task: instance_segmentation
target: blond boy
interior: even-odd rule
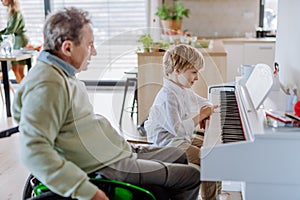
[[[178,147],[182,149],[186,152],[189,162],[200,166],[200,151],[203,141],[203,137],[195,136],[194,131],[198,125],[203,126],[205,122],[213,112],[213,111],[216,106],[212,105],[208,100],[198,95],[191,90],[192,85],[198,80],[199,72],[204,66],[204,60],[202,54],[196,49],[190,46],[181,44],[170,48],[165,54],[163,58],[164,77],[163,86],[157,95],[152,106],[148,119],[145,123],[145,128],[147,132],[147,138],[157,146],[167,146]],[[205,182],[207,181],[201,183],[201,195],[203,200],[212,199],[216,199],[217,195],[217,186],[216,182]]]

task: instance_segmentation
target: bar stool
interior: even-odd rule
[[[125,103],[128,90],[128,88],[132,82],[134,85],[134,95],[132,105],[130,108],[131,110],[129,111],[131,115],[131,118],[133,118],[133,114],[135,113],[138,114],[138,109],[137,92],[137,72],[125,72],[125,74],[130,75],[135,75],[135,77],[127,77],[126,82],[125,80],[125,85],[123,99],[121,110],[121,112],[119,121],[119,125],[121,128],[122,124],[122,121],[123,113],[125,109]],[[133,110],[136,108],[136,111]]]

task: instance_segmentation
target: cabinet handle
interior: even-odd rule
[[[258,48],[262,50],[273,49],[273,47],[268,47],[262,46]]]

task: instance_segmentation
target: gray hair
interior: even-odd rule
[[[48,15],[46,21],[44,25],[43,33],[44,37],[44,47],[43,45],[44,50],[49,52],[53,54],[57,53],[65,40],[69,40],[74,41],[75,45],[79,45],[81,40],[83,36],[81,33],[83,26],[91,23],[91,19],[89,17],[89,13],[80,9],[73,7],[69,8],[65,8],[63,9]]]

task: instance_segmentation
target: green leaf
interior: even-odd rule
[[[157,12],[154,14],[157,16],[162,20],[180,20],[184,17],[189,17],[190,10],[185,8],[183,4],[179,2],[175,2],[169,7],[167,7],[164,3],[161,7],[157,7]]]

